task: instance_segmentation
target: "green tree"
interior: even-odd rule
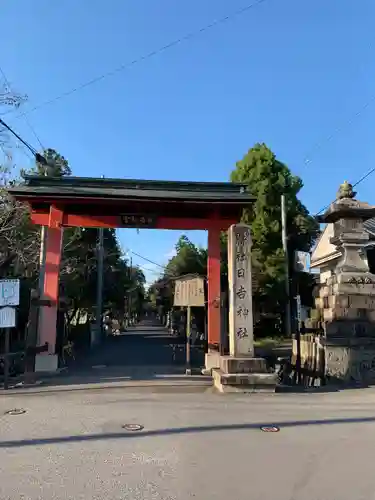
[[[11,182],[11,171],[8,167],[0,165],[0,273],[1,277],[19,277],[21,276],[31,278],[35,275],[38,265],[38,249],[40,245],[40,237],[36,227],[31,223],[29,210],[27,206],[16,201],[8,195],[7,188]]]
[[[14,139],[5,126],[0,125],[0,242],[0,277],[26,277],[32,279],[35,275],[38,264],[37,252],[40,242],[39,235],[36,227],[31,224],[28,207],[16,201],[8,195],[7,188],[18,180],[14,178],[14,167],[12,151],[15,146]],[[0,113],[9,109],[18,109],[28,98],[11,90],[7,81],[0,82]]]
[[[95,315],[96,304],[97,266],[98,254],[97,250],[98,236],[98,228],[80,228],[66,227],[63,234],[62,258],[60,274],[60,294],[67,300],[69,307],[65,314],[68,325],[73,321],[74,325],[82,317],[92,319]],[[129,289],[134,289],[134,303],[138,307],[144,293],[144,276],[135,269],[133,273],[129,269],[128,262],[123,257],[116,234],[115,229],[104,229],[103,311],[110,311],[113,316],[121,319],[125,312],[126,295]],[[48,148],[41,153],[43,159],[36,162],[35,166],[28,173],[39,175],[46,175],[60,177],[71,175],[71,169],[67,160],[54,149]],[[35,254],[39,256],[39,246]]]
[[[98,230],[91,228],[69,228],[70,234],[64,241],[63,258],[61,272],[61,293],[67,298],[70,305],[69,318],[75,318],[84,315],[91,319],[95,316],[96,300],[96,289],[98,276],[97,271],[97,252]],[[104,229],[103,294],[103,311],[110,311],[111,315],[119,319],[125,315],[126,298],[131,291],[133,302],[133,309],[138,309],[143,298],[145,278],[142,272],[137,268],[130,268],[128,262],[123,256],[114,229]]]
[[[252,267],[257,279],[257,286],[255,292],[255,306],[260,313],[268,312],[279,313],[285,309],[284,275],[284,255],[281,236],[281,195],[285,194],[287,214],[288,248],[291,259],[295,250],[310,251],[320,229],[314,218],[309,215],[308,211],[297,196],[303,186],[302,180],[297,176],[293,175],[287,166],[276,158],[275,154],[264,144],[256,144],[237,164],[231,175],[232,182],[242,182],[247,184],[249,192],[257,199],[252,205],[244,210],[242,221],[250,225],[252,232]],[[298,276],[303,287],[307,285],[308,277],[304,276]]]
[[[184,274],[195,273],[205,275],[207,271],[207,250],[196,246],[184,235],[180,237],[175,246],[176,251],[176,255],[171,258],[168,263],[165,270],[165,276],[174,277],[180,276]]]
[[[176,254],[169,260],[161,277],[157,279],[153,285],[149,288],[148,295],[148,301],[155,310],[156,308],[164,314],[171,309],[173,302],[174,278],[187,274],[199,274],[205,276],[207,273],[207,250],[193,244],[185,234],[179,238],[175,246]]]
[[[0,80],[0,111],[9,109],[18,109],[23,103],[27,101],[27,96],[14,92],[10,87],[8,82],[3,77],[3,81]],[[8,168],[12,163],[12,147],[14,147],[14,139],[9,132],[4,126],[0,125],[0,149],[3,154],[3,159],[0,163],[4,166],[4,163]]]
[[[56,150],[51,148],[48,148],[43,150],[41,154],[43,161],[36,161],[35,165],[28,173],[36,175],[46,175],[56,177],[70,176],[72,172],[67,159],[63,156],[59,154]]]

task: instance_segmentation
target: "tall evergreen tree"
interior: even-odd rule
[[[247,184],[249,190],[256,199],[253,205],[244,210],[242,221],[250,225],[252,232],[252,260],[253,270],[257,278],[257,288],[255,292],[255,305],[260,311],[264,310],[278,312],[285,308],[284,277],[284,254],[281,235],[281,194],[285,195],[287,215],[288,251],[292,260],[294,250],[309,251],[318,235],[319,227],[316,221],[301,202],[297,196],[303,186],[302,180],[297,176],[293,175],[288,167],[276,158],[275,154],[264,144],[256,144],[237,164],[231,175],[232,182],[242,182]],[[301,294],[309,284],[309,276],[296,276],[296,280],[300,281]]]

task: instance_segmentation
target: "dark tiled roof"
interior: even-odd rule
[[[198,201],[247,204],[256,199],[248,193],[244,184],[225,182],[204,182],[170,181],[127,179],[112,179],[77,177],[71,177],[25,176],[25,184],[8,189],[10,193],[16,197],[23,198],[40,198],[52,196],[58,198],[74,197],[79,198],[144,199]]]
[[[375,218],[373,218],[366,220],[363,224],[364,228],[367,232],[371,234],[371,236],[375,237]]]

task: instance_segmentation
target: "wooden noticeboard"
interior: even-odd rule
[[[175,283],[174,306],[185,307],[205,307],[204,278],[200,277],[191,277],[187,276],[185,277],[181,276],[183,277],[177,279]]]

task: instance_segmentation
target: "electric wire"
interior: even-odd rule
[[[205,25],[200,28],[182,36],[127,63],[125,63],[109,71],[95,77],[62,93],[31,108],[15,116],[17,118],[27,115],[43,107],[47,106],[56,102],[103,80],[114,76],[119,73],[124,71],[137,64],[151,58],[184,42],[192,39],[207,31],[227,22],[246,13],[252,9],[270,0],[257,0],[235,11],[215,20],[210,23]]]

